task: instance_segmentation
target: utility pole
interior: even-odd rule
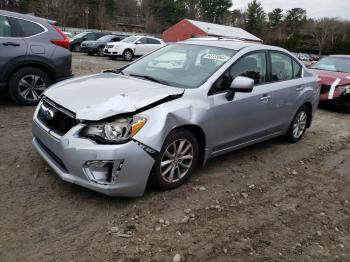
[[[86,7],[85,9],[86,23],[86,29],[88,29],[89,23],[89,7]]]

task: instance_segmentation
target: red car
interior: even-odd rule
[[[350,55],[332,55],[322,59],[318,62],[310,67],[312,72],[319,77],[320,85],[321,83],[320,103],[328,102],[333,104],[340,109],[346,112],[350,112]]]

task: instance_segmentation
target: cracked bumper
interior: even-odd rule
[[[149,174],[153,166],[155,160],[147,153],[134,141],[119,145],[99,145],[88,139],[82,138],[78,135],[83,126],[79,125],[72,128],[68,133],[61,137],[55,137],[49,133],[36,117],[34,117],[32,130],[33,132],[33,145],[36,150],[58,175],[62,180],[73,183],[109,196],[133,197],[142,196],[146,187]],[[124,160],[123,165],[116,179],[113,184],[103,185],[90,180],[84,168],[87,162],[94,161],[110,161],[113,160]]]

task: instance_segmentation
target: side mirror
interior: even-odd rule
[[[134,44],[138,44],[137,45],[142,43],[140,42],[142,41],[138,41]]]
[[[232,82],[229,90],[226,95],[226,99],[229,101],[232,101],[235,95],[235,93],[239,92],[246,93],[252,92],[254,85],[255,84],[253,79],[247,77],[237,76]]]

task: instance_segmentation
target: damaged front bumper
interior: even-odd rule
[[[58,175],[62,180],[79,185],[106,195],[113,196],[131,197],[142,196],[146,187],[148,177],[155,161],[151,154],[145,150],[144,146],[140,146],[140,143],[133,141],[123,144],[117,145],[100,145],[88,139],[80,137],[79,134],[84,126],[79,124],[74,127],[63,136],[61,137],[51,134],[47,128],[42,124],[35,114],[33,121],[33,139],[32,143],[37,151]]]

